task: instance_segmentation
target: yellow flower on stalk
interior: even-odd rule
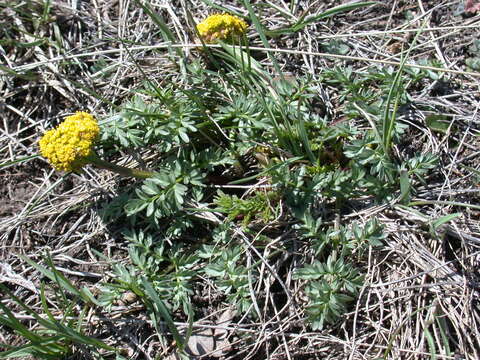
[[[222,40],[226,42],[232,42],[241,38],[246,32],[248,28],[248,24],[237,16],[226,14],[215,14],[208,17],[203,21],[197,25],[197,29],[203,40],[207,43],[213,43],[219,40]]]
[[[41,155],[49,160],[49,161],[56,170],[65,171],[78,171],[91,160],[87,158],[94,154],[93,149],[93,145],[99,134],[100,129],[97,122],[93,116],[86,112],[77,112],[73,115],[69,116],[56,128],[45,132],[44,136],[40,139],[39,144]]]

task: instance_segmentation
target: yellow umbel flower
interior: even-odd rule
[[[247,31],[248,27],[247,23],[241,19],[235,16],[227,14],[215,14],[208,17],[203,21],[197,25],[197,29],[203,40],[207,43],[213,43],[219,40],[222,40],[228,42],[232,42],[239,39]]]
[[[97,122],[91,114],[84,112],[76,112],[75,115],[68,116],[57,128],[47,131],[39,141],[39,145],[42,156],[48,159],[54,168],[61,171],[78,171],[86,164],[91,161],[87,158],[93,155],[93,144],[98,136],[100,130]]]

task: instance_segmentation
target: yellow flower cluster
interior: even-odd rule
[[[93,154],[92,146],[100,131],[97,121],[91,114],[84,112],[76,112],[75,115],[68,116],[57,128],[47,131],[39,142],[40,151],[43,157],[47,158],[54,168],[61,171],[78,171],[88,162],[87,157]]]
[[[219,40],[222,40],[228,42],[232,42],[241,38],[248,28],[248,24],[241,19],[235,16],[227,14],[215,14],[208,17],[203,21],[197,25],[197,29],[200,35],[206,43],[213,43]]]

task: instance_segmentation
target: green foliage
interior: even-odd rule
[[[125,212],[129,217],[145,210],[145,216],[155,225],[159,226],[159,220],[163,218],[175,215],[183,209],[183,206],[187,199],[196,198],[196,200],[201,200],[202,194],[195,191],[195,187],[202,187],[204,176],[201,169],[195,168],[195,157],[193,152],[189,154],[183,153],[179,156],[170,158],[165,161],[165,166],[157,171],[156,175],[144,181],[142,186],[136,189],[136,197],[129,200],[125,206]]]
[[[364,284],[362,263],[368,250],[381,248],[385,235],[382,226],[374,216],[361,223],[346,216],[376,204],[408,203],[418,184],[425,184],[438,162],[437,155],[426,153],[412,155],[401,150],[410,124],[402,119],[400,108],[411,104],[414,93],[429,79],[438,79],[437,72],[411,68],[375,67],[362,71],[347,66],[324,70],[319,78],[308,76],[285,77],[272,51],[268,56],[278,76],[274,78],[251,49],[221,44],[217,47],[201,49],[199,59],[184,56],[180,47],[170,48],[170,57],[178,67],[179,73],[158,83],[145,76],[143,85],[109,117],[101,121],[102,135],[97,147],[97,154],[115,159],[127,154],[156,175],[137,183],[122,179],[121,193],[101,210],[102,219],[123,234],[128,260],[111,263],[110,278],[102,283],[98,297],[93,296],[87,288],[79,289],[49,262],[47,268],[23,259],[52,283],[42,283],[39,296],[44,315],[40,316],[0,283],[1,291],[41,326],[32,331],[0,301],[0,323],[25,338],[28,344],[17,347],[1,344],[7,349],[0,358],[32,356],[36,358],[55,359],[70,355],[78,346],[99,358],[105,354],[115,354],[115,350],[86,333],[86,313],[93,309],[109,312],[117,305],[128,306],[127,294],[142,304],[159,338],[163,340],[165,323],[179,350],[184,350],[186,340],[174,324],[174,317],[194,321],[194,297],[200,284],[220,295],[220,301],[234,305],[243,318],[254,317],[252,309],[260,302],[268,315],[271,301],[262,289],[268,268],[275,279],[301,289],[307,298],[306,313],[312,329],[321,329],[336,322],[348,311]],[[244,0],[244,5],[264,47],[269,47],[268,38],[297,32],[314,23],[346,11],[367,6],[374,2],[362,2],[340,5],[318,14],[293,14],[282,8],[286,20],[284,28],[268,30],[260,18],[262,7],[277,6]],[[176,37],[159,14],[144,1],[134,1],[157,25],[164,40],[175,42]],[[0,45],[22,49],[44,45],[43,37],[32,43],[15,43],[15,28],[6,25]],[[35,5],[33,31],[49,21],[50,4],[48,0],[43,6]],[[345,54],[351,50],[346,43],[334,40],[323,45],[326,52]],[[292,276],[271,271],[280,254],[289,269],[296,268]],[[434,115],[426,125],[435,131],[447,132],[449,124]],[[432,233],[461,213],[455,213],[440,218],[430,224]],[[61,316],[54,317],[46,293],[52,293]],[[9,69],[9,75],[28,79],[32,74],[18,74]],[[101,70],[105,65],[100,58],[92,67]],[[334,94],[335,110],[328,100],[328,94]],[[216,8],[227,9],[208,0],[202,0]],[[252,223],[261,223],[263,230],[259,233]],[[21,159],[0,165],[4,167],[25,160]],[[25,13],[23,5],[13,9]]]
[[[383,233],[383,229],[375,218],[370,219],[363,227],[354,222],[350,228],[340,226],[337,228],[323,226],[321,218],[315,220],[309,212],[303,218],[301,223],[298,227],[303,238],[310,241],[316,256],[321,258],[330,253],[336,252],[344,256],[348,256],[356,253],[361,256],[369,246],[376,247],[381,246],[384,237]]]
[[[353,266],[344,262],[343,258],[338,258],[333,254],[328,257],[327,261],[323,263],[316,261],[311,265],[307,265],[297,271],[294,275],[294,279],[308,280],[308,284],[305,289],[305,293],[309,298],[310,302],[308,309],[309,316],[313,329],[321,329],[327,323],[332,323],[338,319],[347,309],[347,304],[352,301],[359,290],[363,285],[363,278]]]
[[[313,329],[320,329],[327,323],[334,323],[348,309],[348,305],[358,293],[358,289],[363,286],[363,278],[355,267],[345,261],[355,255],[360,259],[369,247],[380,247],[384,238],[383,229],[376,219],[369,220],[363,227],[354,222],[350,228],[341,226],[335,227],[323,225],[320,217],[315,219],[308,210],[303,215],[302,222],[298,227],[301,238],[307,241],[314,250],[316,259],[312,265],[306,265],[294,272],[294,279],[308,280],[308,284],[305,288],[305,293],[309,299],[308,312]]]
[[[352,200],[363,197],[382,203],[393,201],[405,202],[436,165],[436,157],[430,153],[401,158],[388,149],[402,142],[408,125],[399,120],[396,113],[400,105],[407,105],[411,98],[409,93],[429,75],[424,71],[404,69],[402,82],[393,68],[378,69],[373,67],[362,73],[347,67],[323,71],[321,82],[308,77],[289,80],[274,80],[245,52],[240,56],[231,49],[222,49],[217,71],[205,70],[199,61],[186,66],[187,75],[182,82],[159,89],[149,84],[141,94],[125,105],[119,117],[114,117],[105,123],[105,144],[113,148],[145,148],[158,154],[150,164],[156,175],[135,186],[134,191],[111,211],[124,212],[136,230],[127,233],[131,265],[114,265],[116,276],[113,282],[105,285],[101,299],[108,307],[130,290],[141,297],[146,295],[145,280],[168,310],[190,312],[193,285],[200,276],[206,278],[244,314],[252,307],[252,292],[258,281],[258,264],[248,265],[243,255],[251,251],[238,243],[238,236],[231,231],[240,224],[248,234],[248,225],[255,221],[275,225],[280,213],[283,220],[296,219],[295,231],[312,257],[313,264],[297,271],[295,279],[301,281],[311,277],[305,292],[309,299],[308,314],[314,328],[320,328],[339,319],[356,296],[364,281],[348,258],[361,262],[369,248],[381,246],[384,237],[381,225],[374,218],[363,224],[352,222],[343,224],[333,215],[348,211]],[[333,121],[324,105],[317,106],[324,85],[338,88],[340,108],[351,121]],[[260,180],[268,187],[268,191],[247,192],[251,183]],[[243,184],[232,194],[222,187],[229,184]],[[270,241],[266,234],[256,239],[255,247]],[[209,212],[217,219],[224,217],[224,223],[210,222]],[[185,238],[198,242],[197,246],[189,246]]]
[[[115,275],[113,282],[104,284],[102,294],[99,298],[103,306],[112,306],[116,301],[120,300],[125,292],[130,291],[140,297],[144,296],[145,291],[144,284],[146,280],[162,301],[168,301],[168,306],[175,310],[180,308],[187,314],[190,306],[190,297],[192,293],[192,280],[198,275],[194,269],[199,258],[191,254],[187,254],[184,249],[179,246],[168,247],[163,240],[148,233],[129,231],[125,233],[125,237],[130,243],[128,250],[132,265],[115,264],[113,268]]]
[[[428,172],[436,167],[438,163],[438,157],[432,154],[419,154],[414,157],[407,160],[406,162],[406,166],[408,170],[409,175],[414,175],[419,181],[424,182],[423,177],[428,174]]]
[[[31,329],[18,319],[14,313],[0,301],[0,324],[22,336],[27,342],[21,346],[2,345],[7,350],[0,353],[0,358],[24,358],[30,356],[40,359],[58,359],[73,353],[75,347],[79,347],[90,356],[95,356],[100,359],[104,359],[100,352],[115,353],[114,348],[95,338],[85,334],[88,323],[86,316],[91,307],[98,303],[87,288],[79,289],[69,280],[55,268],[50,258],[46,257],[47,267],[42,266],[27,258],[22,258],[52,281],[48,285],[42,281],[39,296],[45,316],[40,316],[37,312],[9,290],[6,286],[0,284],[1,292],[16,303],[20,308],[38,324],[35,330]],[[56,307],[54,316],[50,303],[54,299]]]
[[[205,258],[210,258],[210,262],[203,270],[206,275],[215,279],[215,283],[219,291],[227,295],[227,299],[230,303],[235,304],[237,308],[240,312],[245,313],[249,308],[251,304],[251,297],[249,287],[249,281],[255,282],[255,276],[250,274],[247,268],[241,264],[244,251],[243,247],[238,245],[232,245],[224,249],[219,249],[205,248],[200,252],[199,256]]]
[[[148,104],[139,96],[134,97],[129,103],[125,104],[123,112],[118,116],[111,117],[109,122],[105,124],[102,130],[102,141],[116,143],[122,147],[127,148],[140,148],[152,145],[156,145],[160,151],[168,151],[175,145],[181,145],[190,141],[190,133],[196,132],[195,121],[199,119],[198,108],[184,96],[180,93],[176,92],[171,89],[164,89],[161,93],[156,95],[163,100],[163,104]]]
[[[262,220],[266,223],[273,218],[274,207],[276,206],[275,201],[278,200],[278,194],[271,192],[257,192],[252,196],[245,199],[240,199],[235,195],[230,196],[220,192],[218,196],[214,199],[214,204],[217,205],[216,211],[218,211],[226,213],[229,220],[241,219],[244,226],[249,224],[251,220],[257,218]]]

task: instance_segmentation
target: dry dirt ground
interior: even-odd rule
[[[384,206],[371,207],[368,213],[354,214],[360,218],[375,213],[385,226],[388,234],[384,251],[370,254],[366,288],[345,320],[325,331],[313,332],[305,326],[285,319],[267,324],[231,324],[244,330],[241,339],[232,334],[231,350],[221,353],[227,359],[371,359],[375,358],[404,359],[480,359],[480,280],[479,141],[480,109],[479,74],[466,65],[467,60],[479,55],[471,48],[479,37],[480,14],[465,13],[463,1],[384,0],[375,5],[320,21],[296,33],[269,39],[271,47],[286,50],[275,54],[284,72],[297,76],[308,74],[318,75],[326,68],[350,66],[360,69],[400,62],[400,52],[410,45],[419,28],[428,29],[420,35],[410,60],[433,59],[446,71],[419,90],[412,102],[413,122],[421,123],[427,114],[418,109],[426,105],[453,120],[446,134],[432,138],[414,130],[403,145],[413,152],[427,148],[435,150],[442,157],[438,176],[419,190],[417,197],[425,201],[422,213],[429,219],[452,213],[463,215],[432,237],[424,217],[416,213],[389,209]],[[83,174],[64,177],[54,172],[43,159],[36,157],[38,136],[73,110],[85,109],[100,117],[110,114],[142,84],[145,76],[161,83],[175,73],[155,24],[133,0],[75,0],[53,1],[49,13],[44,15],[41,0],[7,1],[7,6],[0,4],[0,136],[2,171],[0,175],[0,281],[31,306],[38,306],[37,288],[41,277],[16,255],[23,254],[37,260],[48,250],[59,269],[77,283],[94,286],[110,269],[91,250],[96,250],[112,258],[126,259],[126,245],[114,225],[105,224],[98,212],[101,202],[114,197],[124,182],[105,172],[89,169]],[[188,13],[198,22],[214,10],[201,1],[158,1],[148,2],[167,22],[182,44],[194,43]],[[131,358],[161,358],[149,341],[152,331],[133,324],[121,330],[140,341]],[[262,9],[261,21],[271,29],[283,26],[286,21],[274,9],[289,6],[290,2],[273,0]],[[336,1],[295,1],[295,14],[319,13],[340,3]],[[324,56],[332,39],[347,45],[346,57]],[[19,344],[22,340],[0,328],[0,343]],[[341,109],[336,109],[335,89],[330,89],[331,110],[341,116]],[[230,1],[224,4],[245,13],[241,2]],[[251,31],[251,46],[262,46],[258,35]],[[437,345],[435,357],[430,354],[429,335]],[[439,320],[446,324],[447,334],[441,334]],[[451,352],[447,352],[442,336],[446,336]],[[137,315],[140,320],[145,318],[140,310]]]

